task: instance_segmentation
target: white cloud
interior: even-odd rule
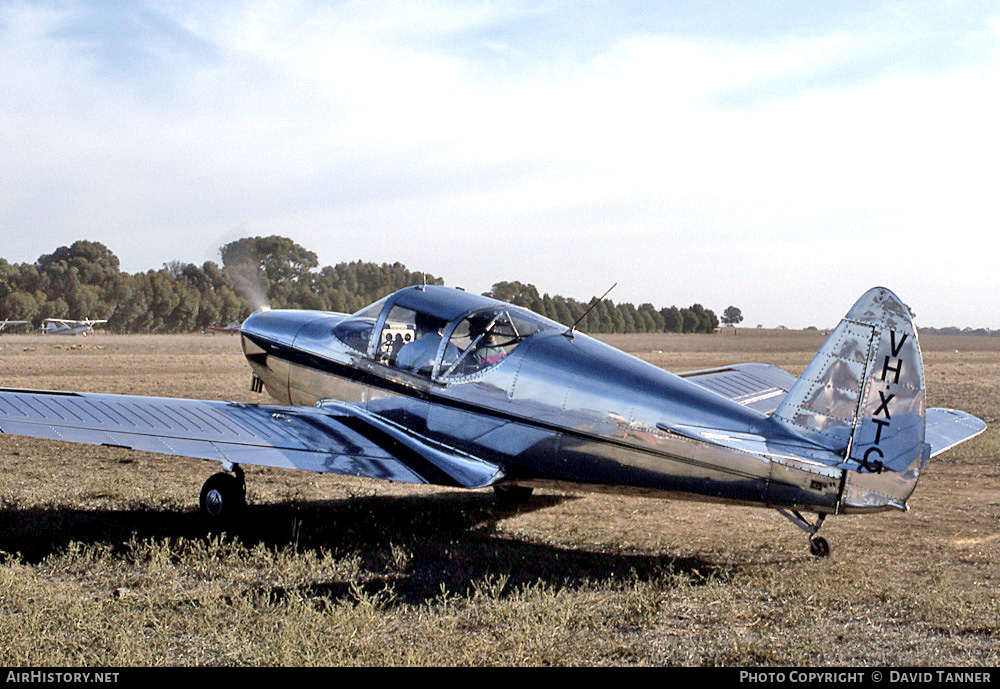
[[[665,304],[698,301],[718,310],[738,300],[749,320],[821,325],[833,321],[870,285],[883,282],[912,302],[925,324],[1000,325],[972,292],[994,273],[985,244],[994,251],[997,136],[997,21],[968,36],[968,54],[946,67],[926,72],[893,61],[874,69],[883,49],[909,40],[885,29],[819,32],[743,42],[666,32],[587,36],[587,45],[524,49],[512,27],[560,21],[575,6],[437,2],[294,5],[259,3],[166,6],[164,40],[135,41],[160,71],[137,73],[94,44],[95,36],[66,30],[82,21],[82,10],[11,4],[0,10],[0,82],[7,97],[0,109],[0,213],[8,258],[27,261],[81,236],[106,242],[132,271],[173,259],[204,261],[204,246],[238,225],[252,233],[286,233],[320,254],[321,260],[399,260],[479,291],[499,279],[528,279],[544,290],[584,298],[618,281],[614,298]],[[199,48],[173,60],[169,46],[180,35]]]

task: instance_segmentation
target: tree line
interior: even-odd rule
[[[352,313],[398,289],[415,284],[444,284],[443,278],[409,270],[399,263],[346,262],[320,267],[316,254],[284,236],[242,238],[220,248],[221,266],[210,260],[201,265],[176,261],[165,263],[161,269],[132,274],[122,271],[116,255],[101,243],[82,240],[39,257],[34,263],[11,263],[0,257],[0,318],[30,320],[37,328],[43,318],[106,319],[111,332],[154,333],[194,332],[212,325],[240,321],[259,307],[311,309]],[[615,303],[605,298],[594,304],[556,295],[540,294],[535,286],[515,281],[495,283],[485,295],[525,307],[567,326],[586,314],[576,327],[591,333],[712,332],[720,323],[714,312],[697,303],[685,308],[658,308],[650,304]]]
[[[983,336],[996,337],[1000,336],[1000,330],[994,330],[990,328],[976,328],[966,327],[962,328],[955,326],[948,326],[939,328],[929,327],[923,327],[919,328],[920,334],[949,335],[962,335]]]
[[[683,309],[673,306],[658,309],[650,303],[642,303],[637,307],[630,303],[615,303],[607,298],[594,304],[556,295],[540,294],[534,285],[507,281],[494,284],[485,295],[529,309],[567,326],[575,322],[586,313],[577,326],[581,331],[595,333],[636,333],[659,332],[692,333],[711,333],[719,326],[719,320],[713,311],[697,303]]]

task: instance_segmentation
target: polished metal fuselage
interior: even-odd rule
[[[546,486],[790,508],[826,513],[840,512],[845,470],[823,462],[804,462],[780,452],[767,455],[740,451],[687,437],[671,429],[678,427],[705,427],[753,437],[779,439],[783,432],[766,416],[585,335],[547,329],[526,339],[496,366],[483,373],[458,380],[433,379],[394,368],[346,346],[331,334],[344,315],[303,311],[272,311],[255,314],[242,326],[243,348],[254,374],[280,404],[321,406],[326,399],[355,404],[427,437],[503,467],[507,480],[521,485]]]

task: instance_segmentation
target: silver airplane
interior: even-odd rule
[[[765,364],[737,364],[675,375],[525,309],[442,285],[405,288],[354,314],[291,310],[258,311],[241,324],[242,349],[252,371],[251,390],[270,393],[278,405],[8,389],[0,390],[0,429],[6,433],[122,447],[219,461],[223,470],[207,479],[199,496],[202,512],[215,524],[234,524],[246,504],[242,465],[261,465],[475,489],[492,486],[499,501],[524,501],[537,486],[773,507],[807,533],[812,554],[825,557],[830,545],[817,533],[827,515],[903,510],[928,459],[984,431],[984,422],[962,411],[925,408],[925,385],[917,333],[906,306],[889,290],[875,287],[858,300],[799,377]]]
[[[64,335],[76,335],[80,334],[87,336],[93,333],[93,326],[107,323],[107,320],[92,320],[88,319],[80,320],[59,319],[53,318],[47,318],[42,321],[41,330],[42,334]]]

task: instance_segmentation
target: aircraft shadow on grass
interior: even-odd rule
[[[234,531],[217,534],[207,531],[198,513],[151,509],[125,509],[7,508],[0,511],[0,548],[28,563],[37,563],[66,549],[72,541],[86,545],[106,544],[124,556],[131,542],[145,540],[231,538],[249,549],[261,543],[269,549],[293,548],[301,552],[312,550],[359,557],[363,569],[371,574],[363,582],[335,581],[306,584],[297,591],[302,595],[336,600],[356,598],[360,590],[372,595],[391,585],[394,602],[424,603],[443,594],[462,595],[470,593],[478,581],[505,579],[501,596],[522,585],[543,585],[566,589],[597,582],[647,581],[672,575],[693,586],[720,576],[724,578],[749,563],[716,563],[697,557],[597,551],[528,541],[496,533],[497,522],[513,515],[554,506],[576,498],[569,496],[537,496],[517,507],[498,508],[488,494],[446,492],[430,496],[375,496],[248,506],[243,522]],[[263,593],[271,599],[280,599],[290,592],[278,585]],[[407,554],[403,566],[393,560],[399,548]]]

